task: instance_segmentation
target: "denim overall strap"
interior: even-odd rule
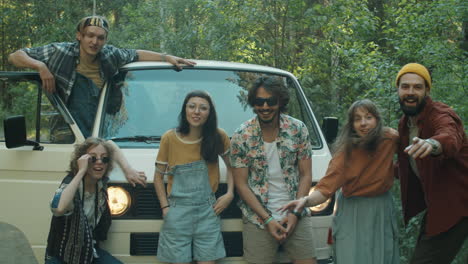
[[[68,102],[68,108],[71,114],[78,126],[81,130],[85,138],[91,136],[93,126],[97,109],[99,98],[100,90],[94,83],[94,82],[81,74],[77,73],[75,82],[70,95]]]
[[[208,172],[208,168],[204,160],[174,166],[171,171],[173,178],[172,190],[169,197],[172,202],[182,203],[188,205],[193,205],[205,203],[213,194],[209,181]]]

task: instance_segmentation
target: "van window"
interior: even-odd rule
[[[62,115],[58,111],[51,103],[45,93],[42,93],[41,105],[40,110],[40,142],[44,143],[63,144],[70,144],[75,142],[75,137],[69,125],[65,121]]]
[[[177,126],[179,114],[186,94],[193,90],[205,90],[212,96],[216,108],[218,119],[218,126],[226,131],[229,136],[245,121],[255,116],[247,101],[248,88],[253,81],[266,73],[224,70],[185,69],[183,71],[177,72],[171,69],[152,69],[150,70],[135,70],[121,73],[115,83],[108,92],[106,99],[106,105],[107,109],[102,121],[100,136],[108,139],[113,138],[123,138],[137,136],[151,137],[156,140],[141,142],[120,140],[116,142],[122,147],[144,147],[155,148],[158,143],[157,139],[166,131]],[[305,108],[305,100],[301,96],[294,80],[287,76],[278,76],[284,79],[285,83],[290,90],[291,100],[289,104],[289,114],[305,122],[310,132],[311,142],[315,148],[321,147],[321,143],[317,134],[315,126]]]
[[[25,116],[27,133],[27,139],[44,143],[69,144],[75,141],[74,136],[69,126],[51,103],[45,94],[41,91],[40,82],[36,80],[21,78],[18,74],[11,78],[5,77],[0,78],[0,84],[1,88],[0,97],[0,129],[0,141],[5,141],[4,134],[3,120],[9,116],[20,115]],[[39,118],[37,114],[40,110]]]

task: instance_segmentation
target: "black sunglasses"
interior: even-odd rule
[[[90,160],[92,164],[93,163],[95,163],[98,161],[96,160],[101,160],[102,163],[106,164],[110,162],[110,158],[109,157],[105,157],[101,158],[100,159],[93,156],[92,156]]]
[[[265,102],[266,102],[268,106],[276,106],[278,103],[278,98],[274,96],[267,98],[256,97],[253,102],[254,105],[259,107],[263,106]]]

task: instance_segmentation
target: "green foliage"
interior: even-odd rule
[[[467,58],[468,6],[464,0],[303,0],[189,0],[97,0],[97,14],[107,16],[111,23],[110,44],[122,47],[155,50],[190,58],[232,61],[268,65],[293,72],[301,82],[319,120],[326,116],[336,116],[343,120],[347,109],[354,100],[368,97],[379,105],[386,124],[392,127],[397,127],[400,114],[394,79],[400,67],[409,62],[420,62],[431,70],[433,78],[432,98],[448,103],[466,123],[468,116],[468,106],[466,102],[468,87],[468,71]],[[76,22],[82,17],[92,14],[92,0],[66,1],[1,0],[0,54],[1,70],[12,70],[6,59],[8,54],[21,47],[40,45],[55,41],[73,41]],[[407,263],[414,246],[419,223],[417,219],[401,230],[402,263]],[[0,91],[0,97],[4,100],[5,91]],[[456,263],[462,263],[460,255]]]
[[[0,125],[1,132],[0,136],[0,140],[3,140],[3,120],[7,117],[15,115],[21,115],[25,116],[25,120],[27,125],[28,132],[33,130],[35,122],[37,101],[37,85],[29,82],[20,82],[8,83],[8,84],[1,82],[2,87],[5,92],[0,94],[1,95],[0,106],[0,119],[2,122]]]

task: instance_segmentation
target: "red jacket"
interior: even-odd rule
[[[401,197],[405,222],[427,208],[426,225],[425,230],[427,235],[432,236],[446,231],[459,222],[462,217],[468,217],[468,143],[462,120],[450,107],[442,103],[432,101],[428,96],[426,105],[421,113],[417,116],[418,136],[423,139],[433,138],[442,144],[443,153],[437,156],[429,156],[422,159],[415,159],[421,180],[416,176],[410,167],[408,155],[403,151],[409,144],[409,129],[407,125],[408,117],[404,115],[400,120],[399,126],[400,144],[398,151],[398,170],[401,187]]]

